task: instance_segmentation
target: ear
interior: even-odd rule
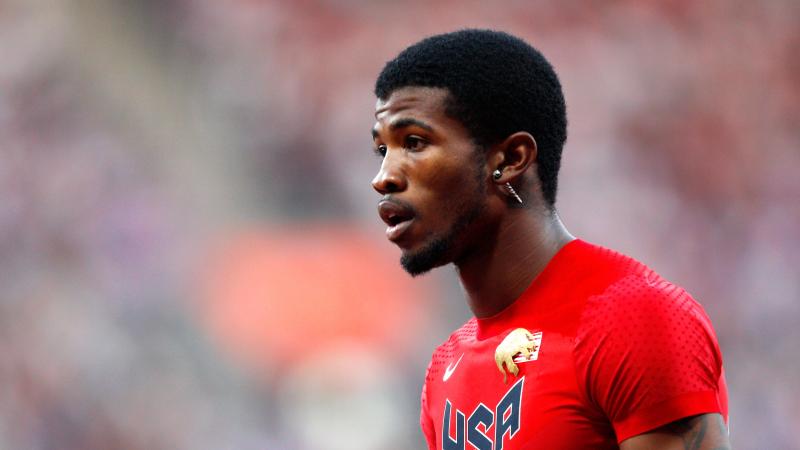
[[[491,178],[496,184],[503,184],[514,181],[519,179],[529,167],[535,164],[538,151],[536,141],[530,133],[526,132],[517,132],[507,137],[502,143],[496,145],[487,159],[490,174],[499,169],[501,176],[498,178]]]

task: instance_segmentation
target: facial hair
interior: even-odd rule
[[[464,230],[478,218],[483,208],[483,202],[473,204],[473,205],[456,219],[448,231],[442,236],[436,237],[421,249],[413,253],[407,252],[401,256],[400,262],[405,271],[414,277],[425,273],[434,268],[448,263],[447,257],[451,252],[455,241],[458,236],[462,234]]]
[[[456,240],[481,214],[485,208],[487,189],[484,183],[485,175],[483,170],[484,162],[483,155],[479,148],[474,149],[478,158],[475,175],[475,188],[470,200],[460,207],[460,212],[449,229],[442,235],[435,237],[421,249],[413,253],[409,252],[404,252],[401,257],[400,262],[405,271],[414,277],[425,273],[434,268],[449,263],[448,257],[451,253]]]

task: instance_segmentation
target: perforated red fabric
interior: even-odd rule
[[[433,353],[426,377],[426,384],[432,377],[441,376],[446,364],[450,362],[454,355],[454,349],[458,346],[459,342],[468,342],[474,340],[477,328],[476,319],[472,318],[461,327],[451,334],[447,341],[440,345]]]
[[[473,319],[454,332],[433,354],[422,393],[421,424],[430,449],[579,450],[617,450],[621,441],[679,419],[702,413],[719,413],[727,420],[727,392],[722,371],[722,358],[709,319],[698,304],[682,289],[666,281],[638,261],[608,249],[577,240],[566,245],[518,299],[501,312],[489,318]],[[536,359],[518,362],[516,375],[496,364],[497,351],[508,351],[505,339],[520,328],[538,338]],[[510,426],[512,416],[519,424]],[[512,384],[521,388],[513,392]]]
[[[461,342],[467,342],[474,341],[477,327],[476,319],[472,318],[450,335],[447,341],[437,347],[432,356],[428,369],[427,369],[421,397],[421,409],[420,424],[427,441],[431,449],[435,449],[435,445],[431,445],[435,440],[435,434],[434,425],[430,417],[426,412],[428,411],[427,387],[432,381],[434,377],[441,377],[445,369],[447,364],[451,363],[454,356],[454,351]]]
[[[638,414],[647,416],[660,414],[649,410],[669,408],[665,401],[689,394],[717,391],[722,373],[722,358],[710,321],[700,305],[681,288],[671,284],[651,271],[641,275],[631,275],[621,279],[609,287],[606,292],[588,299],[577,335],[575,355],[576,369],[585,382],[588,397],[600,407],[615,426],[620,441],[662,423],[636,425],[641,419],[630,419]]]
[[[435,434],[435,428],[431,418],[427,413],[429,409],[427,393],[427,387],[430,382],[430,377],[431,367],[433,364],[433,360],[432,360],[426,372],[425,382],[422,389],[421,400],[421,404],[420,425],[424,436],[430,450],[435,450],[436,435]]]

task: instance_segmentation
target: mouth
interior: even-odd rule
[[[415,214],[411,208],[402,204],[389,200],[382,200],[378,205],[378,211],[381,218],[388,226],[386,230],[386,235],[389,240],[396,243],[408,229],[415,218]]]

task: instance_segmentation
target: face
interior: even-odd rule
[[[445,114],[446,89],[412,87],[395,90],[387,100],[377,102],[373,133],[375,150],[382,159],[380,170],[372,181],[373,188],[383,196],[378,205],[379,216],[387,223],[386,237],[402,249],[401,263],[406,271],[413,275],[421,274],[435,267],[456,261],[468,250],[470,239],[485,207],[488,176],[485,163],[468,132],[461,123]]]

